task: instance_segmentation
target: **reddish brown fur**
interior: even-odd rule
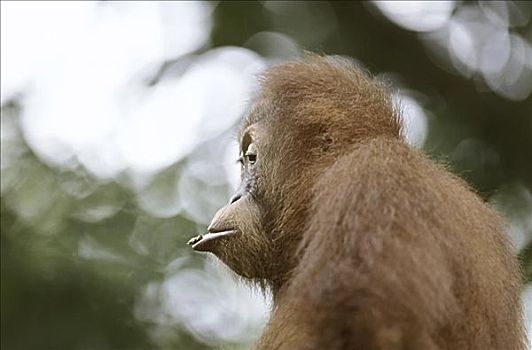
[[[525,349],[519,298],[519,277],[516,263],[502,229],[501,220],[460,180],[403,143],[399,119],[385,90],[364,74],[345,61],[308,55],[303,59],[272,68],[262,78],[262,91],[243,125],[240,139],[253,138],[259,146],[257,169],[251,171],[249,186],[253,195],[238,204],[253,208],[253,224],[237,213],[225,222],[241,228],[241,238],[227,239],[214,252],[238,273],[270,285],[274,294],[274,307],[270,321],[258,344],[257,349],[449,349]],[[221,211],[233,212],[231,205]]]

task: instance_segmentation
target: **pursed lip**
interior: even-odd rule
[[[213,245],[211,244],[216,240],[226,237],[230,237],[237,234],[237,230],[232,228],[228,229],[218,230],[214,231],[211,229],[209,233],[203,235],[199,235],[191,239],[186,243],[189,245],[196,251],[211,251]]]

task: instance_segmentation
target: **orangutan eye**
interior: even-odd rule
[[[250,143],[244,154],[247,161],[250,165],[254,165],[256,161],[257,157],[257,149],[255,143]]]
[[[249,153],[245,155],[247,160],[250,163],[248,164],[254,165],[256,161],[257,156],[258,155]]]

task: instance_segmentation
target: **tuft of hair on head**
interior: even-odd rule
[[[392,101],[389,89],[382,83],[377,81],[347,59],[338,57],[326,57],[307,52],[299,59],[268,68],[260,77],[259,81],[262,88],[258,99],[272,101],[276,107],[276,115],[280,123],[292,123],[297,126],[314,125],[322,125],[324,129],[341,131],[341,136],[347,140],[359,140],[366,137],[381,136],[388,136],[401,139],[402,131],[402,125],[398,110]]]

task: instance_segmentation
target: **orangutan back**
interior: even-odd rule
[[[290,283],[281,294],[271,322],[257,349],[439,349],[444,350],[525,349],[520,304],[520,278],[515,258],[504,233],[501,220],[465,183],[398,140],[387,138],[376,138],[357,145],[336,161],[330,169],[321,176],[314,187],[313,210],[300,249],[302,256]]]

